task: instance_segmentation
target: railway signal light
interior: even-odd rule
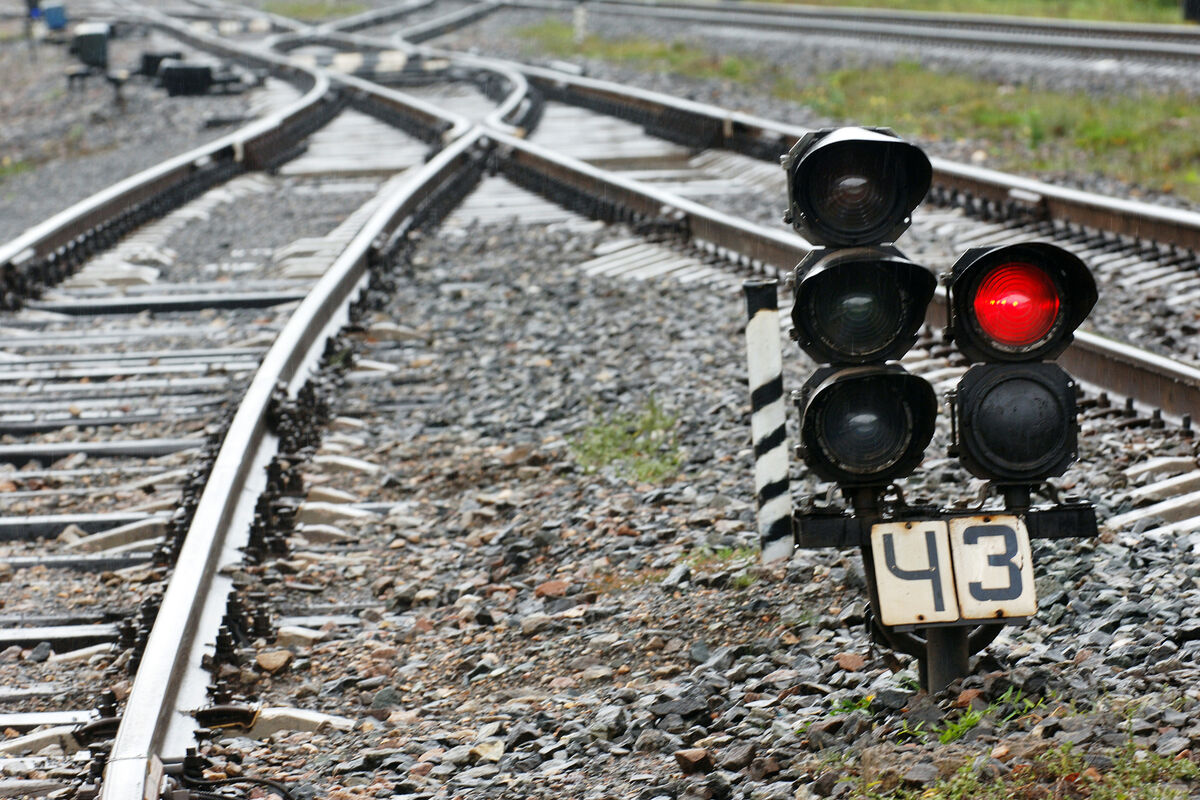
[[[910,474],[920,462],[933,433],[938,401],[929,383],[895,365],[877,367],[826,368],[814,373],[801,393],[803,455],[814,473],[845,488],[864,486],[884,487],[896,479]]]
[[[954,398],[954,446],[963,464],[973,475],[1005,485],[1029,485],[1063,474],[1077,456],[1075,385],[1069,375],[1055,364],[1041,362],[1062,352],[1098,298],[1094,278],[1080,259],[1059,247],[1042,242],[970,250],[954,265],[949,289],[950,331],[960,350],[972,361],[982,362],[971,367],[959,382]]]
[[[816,250],[796,268],[803,276],[797,284],[792,319],[799,346],[818,363],[862,364],[897,359],[912,347],[936,287],[936,280],[930,271],[906,259],[893,249],[859,247],[845,250]]]
[[[908,260],[889,244],[910,225],[912,211],[928,190],[932,168],[922,152],[885,129],[848,128],[812,132],[801,138],[783,160],[788,179],[789,209],[786,219],[810,241],[819,245],[796,266],[792,315],[794,339],[821,367],[809,380],[797,398],[801,413],[801,453],[815,474],[846,489],[871,488],[880,491],[893,481],[909,474],[918,465],[933,434],[937,402],[931,385],[890,362],[900,358],[914,343],[937,283],[931,271]]]
[[[919,148],[900,139],[888,128],[851,128],[811,131],[801,138],[783,160],[787,178],[789,205],[785,220],[810,242],[817,245],[847,246],[893,242],[911,223],[911,213],[927,193],[931,184],[932,170],[929,160]]]
[[[1078,257],[1054,245],[1043,243],[1027,243],[969,250],[954,264],[950,286],[950,330],[959,348],[970,361],[1017,362],[1037,361],[1055,357],[1071,343],[1074,332],[1098,300],[1096,284],[1090,271]]]
[[[795,398],[800,414],[800,452],[814,475],[839,485],[851,509],[809,503],[791,515],[793,542],[800,547],[861,547],[871,609],[866,622],[875,640],[921,659],[922,684],[934,692],[968,671],[968,656],[991,643],[1002,625],[1025,620],[1038,611],[1029,539],[1097,535],[1093,507],[1072,501],[1032,509],[1030,499],[1035,483],[1063,473],[1076,456],[1075,383],[1057,364],[1046,363],[1064,350],[1097,299],[1095,281],[1080,259],[1050,244],[1027,244],[969,250],[954,266],[949,288],[949,331],[973,365],[960,381],[952,400],[953,444],[967,470],[1000,486],[1005,508],[967,513],[887,497],[888,486],[916,470],[934,433],[938,404],[932,385],[895,363],[914,345],[937,283],[928,269],[905,258],[893,245],[930,186],[931,168],[925,155],[884,128],[815,131],[802,137],[783,160],[788,182],[788,222],[816,247],[795,266],[792,338],[818,365]],[[789,497],[785,465],[777,459],[785,428],[772,413],[783,392],[778,368],[756,369],[751,358],[754,445],[764,559],[788,555],[777,529],[780,497]],[[746,334],[765,350],[778,346],[774,316],[760,323],[750,286],[746,290],[752,317]]]

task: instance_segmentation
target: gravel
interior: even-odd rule
[[[1152,541],[1127,532],[1092,542],[1041,542],[1035,546],[1042,614],[1027,628],[1010,628],[973,663],[974,673],[935,698],[916,693],[915,664],[872,647],[862,630],[864,575],[856,552],[804,551],[786,568],[756,565],[739,299],[730,291],[598,281],[570,268],[620,232],[500,225],[427,239],[362,324],[355,348],[359,364],[333,399],[337,422],[321,450],[376,464],[372,473],[306,467],[307,485],[392,505],[376,516],[335,522],[351,539],[325,548],[293,535],[293,552],[234,579],[262,583],[286,613],[353,614],[358,622],[314,620],[320,642],[284,646],[295,657],[272,673],[252,663],[275,664],[282,641],[259,640],[243,651],[238,676],[246,701],[313,709],[353,720],[352,730],[274,734],[268,743],[232,734],[205,748],[213,777],[235,770],[288,781],[306,797],[372,797],[784,798],[846,795],[864,785],[922,787],[962,770],[987,778],[1033,769],[1040,755],[1067,745],[1100,775],[1109,775],[1128,747],[1171,757],[1200,747],[1200,570],[1192,562],[1199,535]],[[608,469],[588,473],[577,464],[569,443],[600,417],[643,409],[651,396],[677,417],[682,474],[661,485],[637,484]],[[1086,414],[1081,439],[1086,464],[1103,465],[1111,488],[1081,487],[1082,467],[1062,479],[1067,490],[1094,489],[1104,516],[1128,501],[1119,470],[1141,457],[1192,451],[1170,431],[1117,429],[1110,418]],[[962,472],[944,459],[944,430],[907,490],[948,499],[970,490]],[[799,471],[796,488],[810,494],[820,489]],[[386,341],[368,333],[382,322],[394,322]]]
[[[0,44],[0,70],[6,78],[0,91],[0,159],[11,171],[17,163],[25,166],[0,180],[0,203],[6,211],[0,218],[0,241],[7,241],[37,223],[125,177],[226,134],[254,114],[251,94],[167,98],[164,91],[134,76],[121,90],[125,108],[115,104],[113,90],[102,78],[93,77],[80,89],[68,91],[63,70],[76,62],[61,45],[42,44],[34,61],[23,41]],[[135,68],[144,50],[185,50],[176,41],[157,35],[111,40],[108,54],[112,68]]]

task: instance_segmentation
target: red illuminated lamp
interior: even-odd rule
[[[983,333],[1002,345],[1013,347],[1025,347],[1035,344],[1050,332],[1057,320],[1061,304],[1057,288],[1048,274],[1037,266],[1026,263],[1011,263],[998,266],[983,276],[973,301],[974,314]]]
[[[1090,271],[1076,256],[1056,246],[1041,242],[970,250],[954,265],[950,289],[950,330],[960,349],[971,361],[1035,361],[1055,357],[1071,342],[1075,330],[1097,301],[1096,285]]]

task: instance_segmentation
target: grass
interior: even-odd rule
[[[269,0],[263,6],[264,11],[282,16],[303,20],[322,20],[332,18],[350,16],[365,11],[369,8],[364,4],[353,2],[339,2],[335,0]]]
[[[994,14],[1132,22],[1175,23],[1183,22],[1178,0],[773,0],[777,2],[801,2],[807,5],[854,7],[869,7],[904,10]]]
[[[0,161],[0,182],[30,170],[35,165],[31,162],[23,160],[15,160],[8,156],[4,156]]]
[[[697,567],[703,567],[735,561],[743,561],[757,559],[758,551],[751,547],[721,548],[714,550],[704,547],[692,552],[685,560],[691,565]]]
[[[1113,754],[1115,764],[1104,774],[1087,764],[1083,755],[1067,745],[1048,751],[1027,764],[1013,764],[1011,774],[996,779],[982,778],[975,774],[968,764],[953,776],[925,789],[878,792],[877,787],[861,786],[850,796],[858,800],[1028,800],[1047,798],[1089,798],[1093,800],[1184,800],[1200,776],[1200,768],[1188,759],[1170,759],[1135,747],[1131,744]]]
[[[536,47],[557,56],[584,56],[623,63],[648,72],[673,72],[697,78],[727,80],[809,108],[840,123],[890,126],[904,136],[969,142],[983,154],[983,162],[994,168],[1025,173],[1094,173],[1155,191],[1170,192],[1200,203],[1200,115],[1195,113],[1195,100],[1179,94],[1093,95],[1081,92],[1044,91],[975,79],[965,75],[937,73],[914,63],[829,72],[806,83],[797,83],[792,75],[768,63],[748,57],[716,56],[681,41],[665,42],[639,38],[616,40],[589,37],[576,46],[571,26],[555,20],[524,29],[519,34]]]
[[[774,84],[773,95],[811,107],[820,114],[842,121],[868,125],[887,125],[908,136],[979,141],[990,165],[1004,169],[1047,171],[1093,172],[1155,190],[1172,191],[1200,201],[1200,116],[1195,114],[1195,100],[1176,94],[1104,95],[1047,91],[989,83],[962,75],[935,73],[912,62],[891,67],[834,71],[811,85],[792,85],[784,78]]]
[[[593,423],[571,442],[571,449],[576,459],[585,469],[592,471],[612,467],[618,476],[646,483],[665,483],[679,476],[682,460],[676,435],[677,419],[665,410],[651,397],[644,409],[636,413],[619,413]]]

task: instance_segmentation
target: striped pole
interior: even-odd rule
[[[758,507],[757,515],[763,562],[790,557],[794,547],[787,447],[786,410],[783,391],[781,342],[776,279],[747,281],[743,283],[748,313],[746,332],[747,355],[752,416],[751,423],[754,458],[755,489]]]

